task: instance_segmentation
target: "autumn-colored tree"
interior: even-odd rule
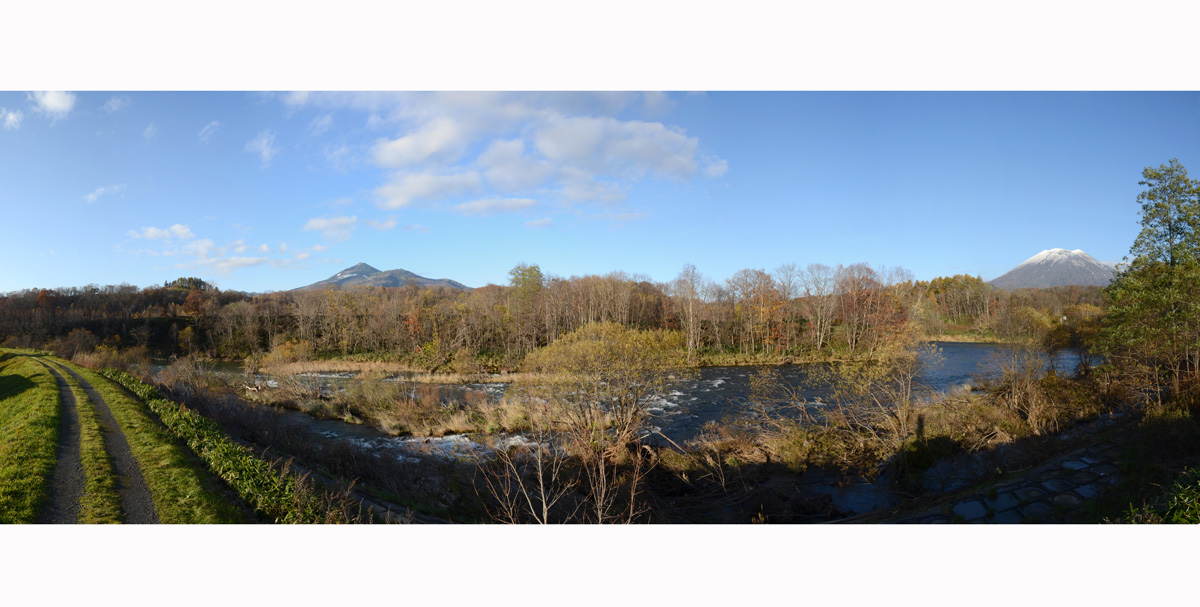
[[[585,474],[594,522],[611,521],[620,495],[632,509],[637,490],[637,478],[623,477],[614,463],[624,454],[633,453],[639,458],[641,451],[635,446],[643,436],[648,409],[653,398],[665,393],[673,381],[672,376],[684,362],[680,355],[684,344],[679,332],[630,330],[615,323],[592,323],[573,331],[546,347],[531,353],[522,368],[537,379],[516,384],[516,392],[530,401],[551,404],[568,449],[579,458]]]

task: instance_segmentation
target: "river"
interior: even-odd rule
[[[801,397],[817,408],[831,399],[830,385],[814,380],[814,365],[785,365],[770,367],[729,366],[700,368],[683,373],[666,394],[662,394],[649,403],[651,425],[676,442],[693,439],[706,423],[728,421],[748,413],[751,408],[751,377],[765,369],[773,370],[783,382],[799,388]],[[997,344],[935,342],[936,352],[921,355],[922,366],[914,382],[921,391],[943,392],[977,384],[979,379],[997,373],[996,357],[1007,350],[1008,346]],[[509,384],[507,383],[438,384],[444,401],[461,400],[467,391],[482,391],[492,400],[502,399]],[[355,379],[355,373],[319,373],[308,375],[320,383],[326,394],[342,390]],[[1057,356],[1055,363],[1060,372],[1073,372],[1079,361],[1077,354],[1067,349]],[[242,373],[237,364],[217,363],[211,372],[225,375]],[[269,385],[274,383],[272,376],[260,375],[255,380]],[[373,381],[404,381],[401,375]]]
[[[801,388],[800,395],[814,408],[830,398],[829,387],[813,381],[813,365],[785,365],[770,367],[705,367],[684,372],[668,392],[649,403],[650,425],[672,440],[680,443],[696,437],[707,422],[731,421],[751,413],[751,377],[763,369],[771,369],[785,382]],[[300,421],[330,440],[349,440],[374,450],[390,452],[403,462],[416,457],[467,458],[484,447],[465,435],[429,439],[394,437],[370,427],[333,420],[320,420],[296,411],[286,411],[286,416]],[[997,357],[1007,350],[1007,345],[937,342],[935,354],[923,353],[921,368],[914,381],[926,392],[941,392],[960,389],[998,371]],[[890,504],[894,500],[890,493],[866,481],[846,483],[823,480],[813,476],[807,484],[814,490],[830,494],[838,507],[850,512],[864,512]],[[444,401],[461,400],[467,391],[483,391],[492,399],[502,398],[508,386],[504,382],[471,384],[438,384]],[[312,373],[327,394],[342,390],[355,379],[353,373]],[[1078,355],[1068,349],[1055,358],[1055,367],[1062,373],[1072,373],[1080,361]],[[240,365],[218,362],[210,372],[226,375],[242,374]],[[275,382],[270,376],[260,375],[255,380],[269,384]],[[505,442],[525,440],[518,436],[502,438]],[[374,381],[403,381],[403,377],[392,377]]]

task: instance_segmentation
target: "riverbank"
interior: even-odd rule
[[[493,373],[435,372],[396,362],[362,361],[335,359],[321,359],[262,365],[256,370],[269,375],[282,376],[334,373],[341,374],[350,373],[363,378],[399,377],[407,382],[418,383],[445,384],[511,383],[538,379],[537,374],[511,370],[503,370]],[[719,367],[747,367],[795,365],[823,363],[863,362],[870,359],[827,355],[814,356],[775,354],[730,354],[720,353],[699,355],[690,363],[685,363],[684,369],[695,369]],[[204,362],[227,366],[245,366],[241,360],[212,359]]]
[[[441,373],[415,368],[401,363],[381,362],[364,362],[340,360],[311,360],[270,365],[262,367],[260,371],[268,374],[281,376],[323,373],[352,373],[364,377],[400,377],[408,382],[419,383],[450,384],[508,383],[531,378],[532,374],[517,372],[481,373]]]
[[[967,333],[952,333],[948,334],[928,335],[923,340],[927,342],[979,343],[990,344],[1014,344],[1021,343],[1017,340],[1001,338],[991,334]]]

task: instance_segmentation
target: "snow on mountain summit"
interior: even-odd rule
[[[1029,258],[1003,275],[991,281],[993,285],[1006,289],[1076,285],[1090,285],[1105,286],[1112,280],[1113,268],[1100,262],[1080,249],[1070,250],[1055,248],[1043,251]]]
[[[1084,263],[1088,260],[1096,261],[1092,257],[1080,249],[1072,250],[1068,250],[1060,248],[1056,248],[1043,251],[1029,258],[1016,267],[1017,268],[1031,264],[1044,263],[1072,263],[1077,264]]]

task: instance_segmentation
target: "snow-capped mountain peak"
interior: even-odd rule
[[[1027,259],[1003,275],[991,281],[993,285],[1007,289],[1030,287],[1043,287],[1073,285],[1106,285],[1112,280],[1113,268],[1100,262],[1080,249],[1072,250],[1055,248],[1043,251]]]

